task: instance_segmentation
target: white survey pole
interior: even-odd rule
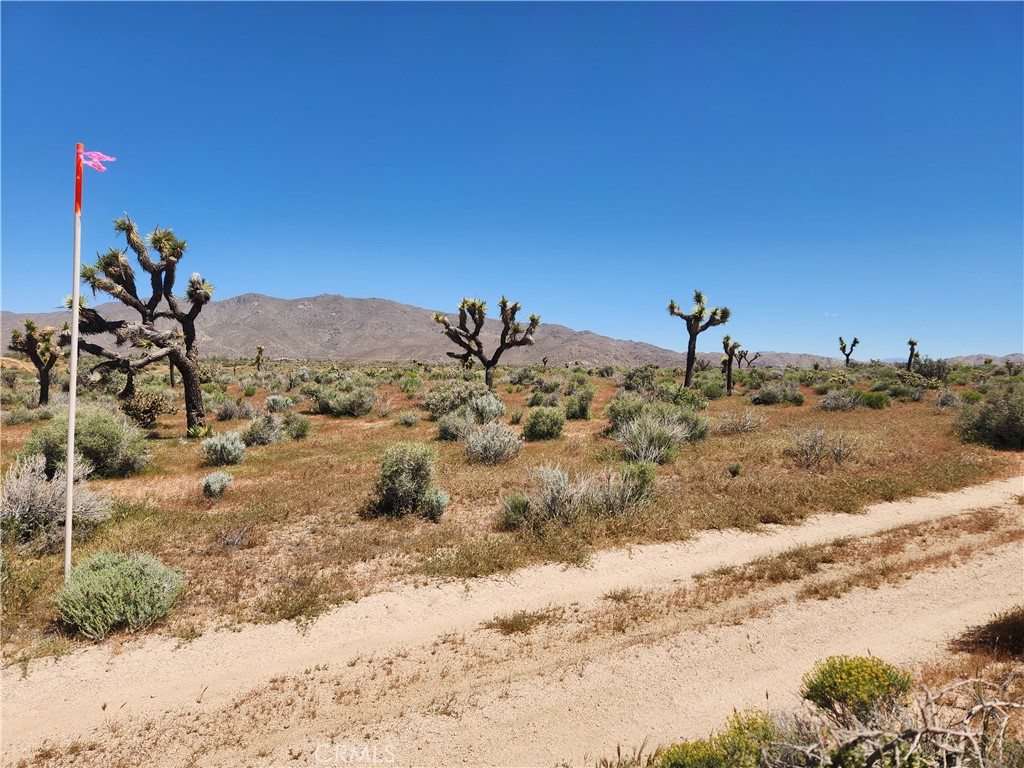
[[[73,509],[74,477],[75,476],[74,455],[78,353],[81,258],[80,251],[81,229],[81,199],[82,195],[83,145],[79,143],[76,147],[76,179],[74,227],[72,312],[71,331],[69,402],[66,471],[67,479],[65,521],[65,551],[64,574],[65,583],[70,577],[72,555]]]

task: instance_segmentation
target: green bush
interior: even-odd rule
[[[228,432],[215,435],[202,441],[201,447],[206,463],[215,466],[240,464],[245,458],[245,444],[241,437],[236,432]]]
[[[420,513],[431,519],[437,519],[444,506],[438,493],[428,494],[435,479],[434,463],[437,455],[432,446],[422,443],[409,442],[396,444],[387,448],[382,458],[379,472],[375,487],[376,500],[372,510],[376,515],[401,516],[410,513]],[[444,498],[447,505],[447,494]]]
[[[613,398],[605,410],[605,416],[609,421],[609,433],[616,433],[623,424],[638,417],[644,409],[646,402],[642,397],[620,390]]]
[[[819,403],[819,408],[828,411],[847,411],[854,410],[862,404],[862,393],[854,389],[846,389],[844,390],[833,390],[824,395]]]
[[[912,682],[910,677],[900,669],[874,657],[851,656],[839,655],[817,662],[811,671],[804,676],[801,696],[817,706],[842,726],[851,727],[857,722],[870,725],[898,705],[911,689]]]
[[[998,449],[1019,450],[1024,449],[1024,386],[1017,384],[998,390],[994,388],[980,404],[966,404],[956,422],[962,438],[967,441],[981,443]]]
[[[590,407],[594,394],[593,390],[581,390],[569,396],[566,401],[566,418],[572,420],[586,420],[590,418],[591,414]]]
[[[311,423],[309,419],[301,414],[290,413],[285,416],[281,426],[285,433],[292,439],[299,440],[307,437],[311,429]]]
[[[531,441],[552,439],[561,435],[565,422],[565,415],[560,409],[547,407],[540,407],[532,410],[527,417],[522,429],[524,438]]]
[[[370,387],[356,387],[350,391],[346,391],[317,387],[312,390],[311,395],[317,412],[335,417],[361,417],[369,414],[377,402],[376,392]]]
[[[860,394],[860,403],[868,408],[879,409],[883,409],[891,404],[889,395],[884,392],[867,392]]]
[[[474,427],[474,423],[464,406],[455,411],[444,414],[437,419],[437,439],[444,441],[459,441],[465,439]]]
[[[477,424],[484,424],[495,421],[505,414],[506,409],[500,398],[489,392],[488,393],[475,397],[469,401],[466,406],[467,412]]]
[[[626,390],[633,391],[649,392],[654,390],[658,366],[651,364],[647,364],[627,369],[624,374],[623,383]]]
[[[465,405],[474,398],[490,393],[486,386],[481,382],[454,381],[441,384],[434,387],[425,395],[424,406],[435,420],[446,414],[454,411]]]
[[[659,755],[653,764],[659,768],[759,768],[763,749],[779,738],[778,730],[766,713],[756,711],[745,713],[734,713],[723,730],[709,738],[683,742],[672,745]]]
[[[751,399],[751,403],[759,405],[770,405],[786,403],[797,405],[803,405],[804,397],[798,390],[794,382],[786,381],[764,385]]]
[[[119,402],[119,407],[127,416],[142,427],[151,426],[162,413],[172,414],[177,410],[173,402],[173,396],[151,391],[138,391],[132,397]]]
[[[119,477],[134,474],[146,466],[150,460],[144,433],[123,415],[97,408],[81,408],[76,415],[75,436],[75,452],[90,463],[96,475],[102,477]],[[43,426],[37,427],[25,442],[24,449],[25,454],[41,453],[45,458],[47,475],[51,478],[59,466],[65,464],[68,423],[68,416],[65,412]]]
[[[257,391],[257,387],[254,385],[249,385],[244,388],[243,393],[245,397],[251,397],[255,395]]]
[[[167,616],[184,587],[184,577],[180,569],[168,567],[151,555],[140,553],[128,554],[102,551],[93,555],[72,569],[69,581],[61,587],[56,596],[57,607],[62,620],[83,635],[96,640],[102,639],[112,630],[122,628],[139,631]]]
[[[420,423],[421,419],[419,412],[408,410],[398,413],[395,419],[396,424],[406,427],[412,427]]]
[[[981,402],[984,398],[984,394],[975,390],[966,390],[961,393],[962,400],[968,403]]]

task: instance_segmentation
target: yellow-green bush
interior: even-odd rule
[[[681,742],[671,746],[660,754],[655,765],[659,768],[757,768],[763,748],[778,738],[777,729],[767,714],[759,710],[745,713],[734,713],[723,730],[707,739]]]
[[[832,717],[840,724],[852,724],[853,718],[865,724],[875,721],[882,712],[895,706],[909,693],[912,683],[911,678],[898,668],[874,657],[850,656],[833,656],[816,663],[813,669],[804,676],[801,696],[816,705]]]

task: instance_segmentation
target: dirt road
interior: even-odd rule
[[[539,566],[502,577],[395,589],[334,610],[301,635],[289,624],[208,633],[181,649],[170,639],[146,638],[112,652],[108,645],[89,648],[55,662],[35,662],[27,679],[16,666],[4,670],[4,764],[35,754],[45,739],[59,745],[56,765],[70,743],[83,752],[66,763],[127,766],[144,753],[148,763],[240,766],[289,764],[552,765],[564,760],[579,764],[614,752],[616,745],[654,744],[708,733],[735,708],[763,705],[768,690],[771,706],[794,707],[800,678],[815,660],[834,653],[871,653],[904,665],[925,659],[955,632],[1024,601],[1024,560],[1019,542],[989,547],[878,589],[858,589],[832,601],[794,601],[779,591],[745,604],[742,624],[718,620],[690,626],[676,618],[651,620],[648,636],[600,630],[609,602],[602,597],[632,589],[672,591],[692,583],[693,575],[804,545],[814,545],[994,507],[1019,527],[1024,478],[1017,477],[951,493],[871,507],[865,514],[819,516],[797,527],[770,527],[759,533],[709,532],[685,543],[602,552],[584,569]],[[518,611],[546,611],[558,620],[529,633],[504,638],[480,623]]]

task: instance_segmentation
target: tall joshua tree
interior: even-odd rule
[[[119,349],[128,346],[140,351],[140,356],[133,356],[128,352],[111,352],[92,342],[80,338],[80,349],[103,359],[92,371],[119,370],[128,375],[128,383],[120,396],[129,398],[134,392],[134,374],[151,363],[167,359],[180,374],[184,392],[188,430],[205,427],[205,413],[202,399],[199,353],[195,324],[199,314],[212,297],[213,287],[197,273],[191,274],[185,294],[187,306],[173,292],[177,267],[187,247],[187,243],[177,238],[171,229],[154,229],[144,241],[133,222],[127,215],[114,221],[114,231],[123,234],[143,270],[149,275],[152,293],[147,299],[139,296],[135,281],[135,272],[126,256],[126,251],[113,248],[98,258],[96,265],[82,267],[82,278],[93,290],[107,293],[138,313],[139,322],[108,321],[93,309],[81,308],[79,331],[84,337],[107,333],[115,337]],[[166,330],[157,327],[157,320],[167,320],[177,324],[178,328]],[[147,243],[160,255],[159,261],[153,262]]]
[[[761,356],[760,352],[755,353],[753,357],[749,357],[749,351],[742,349],[736,353],[737,368],[742,368],[744,362],[746,362],[748,369],[752,363]]]
[[[39,382],[38,404],[45,407],[48,403],[52,369],[62,353],[58,343],[53,339],[58,330],[53,327],[38,328],[32,319],[26,319],[24,332],[13,328],[8,348],[12,351],[25,354],[36,368]]]
[[[739,342],[732,342],[731,337],[727,334],[723,339],[723,346],[724,354],[722,362],[726,377],[727,396],[733,395],[733,377],[732,372],[735,359],[740,346]]]
[[[262,371],[262,364],[264,360],[263,354],[266,348],[262,345],[256,345],[256,355],[254,360],[257,374]]]
[[[909,348],[909,354],[906,369],[907,371],[911,371],[916,354],[916,348],[919,342],[915,339],[911,338],[907,341]]]
[[[859,338],[854,337],[848,349],[844,339],[841,335],[839,338],[839,347],[841,352],[845,358],[845,367],[849,367],[850,363],[850,359],[853,353],[854,348],[859,344]]]
[[[679,317],[685,321],[689,335],[684,386],[690,387],[692,379],[692,374],[696,357],[696,344],[698,335],[709,328],[728,322],[731,312],[727,307],[708,309],[705,304],[705,298],[701,290],[694,290],[694,306],[689,314],[683,313],[674,300],[670,300],[667,308],[670,314]]]
[[[519,302],[511,303],[503,295],[499,302],[502,326],[498,348],[488,357],[484,351],[480,335],[485,321],[486,303],[480,300],[464,298],[459,307],[459,321],[457,326],[453,326],[445,314],[434,313],[433,320],[444,326],[444,334],[465,351],[460,353],[448,351],[447,356],[465,363],[476,357],[484,367],[486,384],[492,391],[494,386],[494,373],[500,357],[507,349],[534,344],[533,335],[540,322],[540,315],[529,315],[529,325],[525,328],[515,320],[521,306]],[[472,320],[472,329],[468,326]]]

